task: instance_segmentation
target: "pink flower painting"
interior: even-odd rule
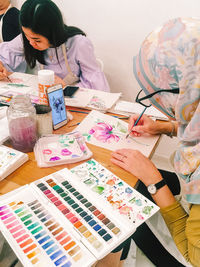
[[[92,135],[96,140],[97,140],[104,143],[111,143],[113,141],[118,142],[120,139],[118,135],[113,134],[113,127],[110,125],[104,122],[100,122],[98,123],[90,129],[89,134],[87,138],[90,139]]]

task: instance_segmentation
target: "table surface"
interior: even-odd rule
[[[0,195],[6,193],[26,184],[30,183],[34,181],[50,174],[61,169],[66,167],[70,169],[75,166],[81,164],[82,162],[75,163],[71,164],[66,164],[45,168],[41,168],[37,166],[37,163],[33,152],[28,153],[29,160],[16,170],[0,182]],[[109,170],[122,179],[131,186],[134,188],[138,180],[136,177],[119,167],[111,163],[110,159],[110,155],[112,151],[107,150],[103,148],[95,146],[91,144],[86,144],[93,153],[92,159],[93,158]],[[73,120],[69,121],[66,125],[53,132],[59,134],[67,133],[73,131],[76,127],[75,123],[80,123],[84,118],[87,114],[83,113],[73,112]],[[151,157],[154,152],[158,144],[159,140],[158,141],[152,150]],[[73,108],[70,107],[70,110],[77,110],[81,111],[81,109]],[[8,140],[4,145],[10,145]],[[87,110],[83,110],[84,112]],[[66,109],[69,110],[69,108]]]

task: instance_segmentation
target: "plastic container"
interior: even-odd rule
[[[29,152],[33,151],[33,148],[37,140],[36,121],[36,111],[34,107],[31,103],[31,98],[27,95],[17,95],[11,100],[9,108],[7,110],[7,116],[10,136],[12,144],[13,147],[18,150],[24,152]]]
[[[48,105],[47,90],[49,87],[54,85],[54,71],[50,70],[42,70],[38,71],[38,81],[39,99],[39,104],[46,105]]]

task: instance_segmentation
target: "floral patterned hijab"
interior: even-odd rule
[[[178,131],[177,135],[179,139],[179,145],[175,155],[174,163],[175,169],[179,175],[183,180],[183,188],[186,198],[189,203],[200,204],[200,18],[178,18],[168,22],[163,26],[149,34],[142,44],[139,54],[134,59],[134,73],[137,80],[146,95],[161,89],[168,89],[179,88],[180,91],[178,95],[172,94],[165,92],[156,94],[151,100],[152,104],[154,105],[164,113],[170,117],[175,118],[178,123]]]

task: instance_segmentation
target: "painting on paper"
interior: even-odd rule
[[[107,204],[122,215],[124,217],[132,222],[137,227],[156,212],[157,212],[159,208],[145,197],[127,184],[122,180],[103,166],[93,159],[90,160],[71,169],[71,172],[75,174],[79,177],[80,182],[84,183],[87,187],[99,197]]]
[[[81,132],[85,138],[86,142],[90,143],[94,145],[102,147],[113,151],[117,149],[125,148],[129,148],[138,150],[142,152],[146,156],[150,156],[152,150],[154,146],[158,140],[159,136],[145,135],[138,137],[131,137],[125,138],[127,134],[128,130],[128,123],[125,122],[117,118],[102,113],[97,111],[92,110],[89,114],[80,124],[76,129],[76,130]]]

